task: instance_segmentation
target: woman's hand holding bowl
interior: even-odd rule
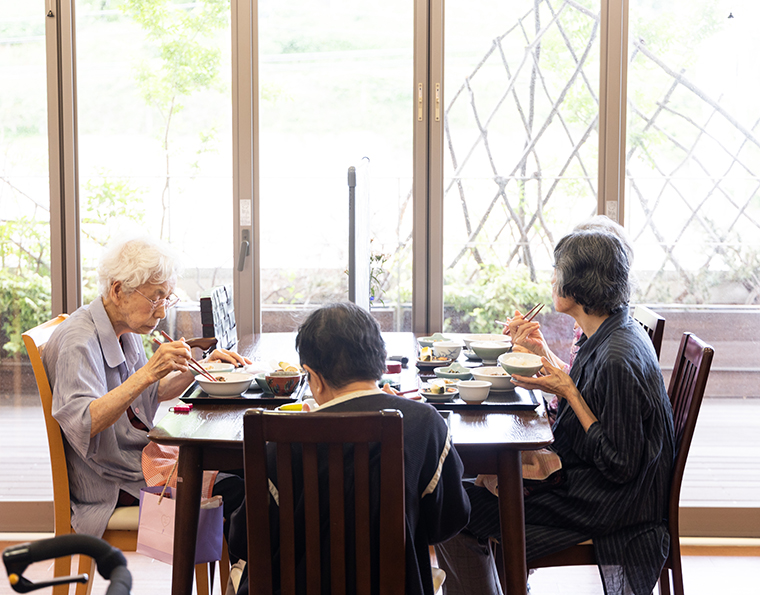
[[[512,383],[519,387],[527,389],[537,389],[547,393],[554,394],[571,402],[576,395],[581,397],[572,379],[560,368],[553,366],[550,361],[546,357],[542,357],[543,367],[537,377],[529,377],[517,375],[512,375]]]

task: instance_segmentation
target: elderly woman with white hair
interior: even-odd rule
[[[100,296],[87,306],[81,307],[56,328],[42,353],[44,365],[53,389],[53,415],[60,425],[64,436],[71,498],[72,524],[76,532],[101,536],[116,506],[136,504],[142,487],[146,486],[141,467],[142,450],[148,443],[147,431],[152,427],[159,402],[177,398],[194,380],[187,362],[191,359],[191,348],[182,340],[163,343],[148,360],[140,336],[151,333],[169,309],[179,301],[173,292],[176,283],[178,263],[172,251],[163,243],[146,238],[116,242],[105,251],[98,269]],[[209,359],[239,364],[251,363],[237,354],[224,350],[215,350]]]

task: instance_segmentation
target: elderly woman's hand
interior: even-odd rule
[[[561,368],[553,366],[549,359],[542,357],[543,367],[537,377],[529,377],[517,375],[512,375],[512,381],[516,386],[528,389],[537,389],[547,393],[554,394],[561,398],[565,398],[571,400],[574,395],[578,393],[576,386],[568,374],[565,373]]]
[[[231,363],[237,367],[241,367],[253,363],[249,359],[229,350],[223,349],[215,349],[210,356],[203,360],[211,362],[216,361]]]
[[[153,354],[144,367],[149,376],[151,383],[162,379],[172,372],[177,371],[186,372],[189,368],[188,363],[192,356],[190,347],[182,340],[159,344]]]
[[[585,401],[570,376],[560,368],[552,365],[546,357],[542,358],[543,366],[538,377],[528,377],[516,375],[512,375],[512,383],[519,387],[532,390],[537,389],[547,393],[554,394],[560,398],[564,398],[573,409],[584,430],[588,431],[589,427],[598,420]]]
[[[516,309],[515,315],[509,322],[509,334],[511,337],[513,345],[517,345],[524,348],[530,352],[542,356],[546,356],[550,353],[545,340],[541,332],[539,323],[525,320],[520,312]]]

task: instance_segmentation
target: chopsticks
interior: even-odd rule
[[[415,389],[410,389],[403,391],[397,392],[396,395],[405,395],[411,393],[420,391],[419,390],[419,388],[413,388]]]
[[[535,317],[542,309],[545,305],[542,303],[538,303],[527,312],[522,318],[528,322],[531,322]],[[507,327],[507,331],[506,335],[509,335],[509,330],[508,328],[509,322],[495,320],[495,323],[503,325]]]
[[[189,363],[189,365],[202,375],[208,380],[213,382],[217,382],[217,379],[214,377],[203,368],[201,364],[191,357]],[[162,329],[161,334],[164,338],[170,342],[175,341],[166,333]],[[154,339],[156,343],[160,344],[162,343]]]
[[[533,307],[523,318],[525,319],[529,322],[533,320],[537,314],[541,311],[545,304],[541,303]]]

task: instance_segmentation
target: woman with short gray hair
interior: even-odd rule
[[[539,377],[511,376],[516,386],[558,396],[560,401],[552,448],[561,461],[563,480],[543,486],[525,497],[526,551],[528,560],[539,558],[592,538],[606,594],[651,594],[668,551],[667,506],[674,449],[672,413],[656,355],[648,335],[629,314],[628,257],[621,241],[611,234],[597,231],[576,231],[561,239],[555,249],[554,310],[570,315],[583,330],[577,355],[569,375],[545,357]],[[461,535],[437,548],[439,562],[447,573],[446,594],[471,593],[495,594],[500,592],[487,540],[500,538],[498,500],[485,485],[495,490],[493,481],[482,478],[474,484],[465,485],[473,509],[467,529]]]

